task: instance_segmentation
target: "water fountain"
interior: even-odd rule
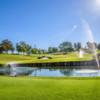
[[[84,52],[81,48],[79,52],[79,58],[83,58],[84,56]]]
[[[16,76],[17,74],[16,69],[17,65],[16,62],[10,62],[5,65],[8,67],[10,77],[11,76]]]
[[[89,24],[86,20],[82,19],[82,23],[88,36],[88,39],[91,44],[92,42],[92,51],[95,57],[98,69],[100,68],[99,60],[97,54],[94,40],[92,31]],[[74,72],[78,74],[80,73],[81,74],[85,74],[83,73],[87,74],[96,73],[98,74],[100,71],[98,70],[93,70],[87,69],[89,70],[84,69],[86,70],[78,70]],[[80,49],[79,57],[82,58],[83,57],[83,53]]]
[[[24,75],[29,75],[30,74],[35,70],[37,69],[35,68],[28,67],[20,66],[16,63],[18,62],[10,62],[5,65],[8,70],[9,74],[8,72],[8,75],[13,76]]]
[[[86,20],[83,19],[82,21],[85,29],[88,36],[88,39],[91,44],[92,42],[92,49],[94,56],[95,56],[98,69],[100,68],[99,60],[97,54],[96,48],[94,40],[92,31],[89,24]]]

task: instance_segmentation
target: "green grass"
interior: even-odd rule
[[[74,61],[78,61],[91,60],[92,59],[92,55],[88,54],[86,54],[85,53],[84,58],[79,58],[77,53],[73,53],[75,52],[64,55],[54,55],[46,54],[46,56],[49,56],[53,58],[51,59],[45,60],[41,59],[37,59],[38,56],[43,56],[43,54],[41,55],[34,55],[30,56],[18,55],[4,54],[0,54],[0,64],[4,64],[10,62],[26,63],[36,63],[51,62],[59,62]]]
[[[0,76],[0,100],[100,100],[100,78],[47,78],[39,77],[41,78],[31,77],[4,77]]]

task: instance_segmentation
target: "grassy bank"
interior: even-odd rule
[[[78,61],[91,60],[92,59],[92,55],[88,54],[84,55],[84,58],[79,58],[78,54],[74,53],[68,53],[70,54],[62,55],[58,55],[48,54],[42,55],[44,54],[40,55],[37,55],[39,54],[35,55],[28,56],[22,55],[18,55],[4,54],[0,54],[0,64],[5,64],[9,62],[13,62],[24,63],[35,63],[50,62],[61,62],[74,61]],[[53,58],[51,59],[44,60],[42,59],[38,59],[39,56],[48,56]]]
[[[81,78],[44,78],[26,77],[14,77],[16,78],[8,77],[0,77],[0,100],[99,100],[100,98],[100,78]]]

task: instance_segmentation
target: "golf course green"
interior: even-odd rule
[[[0,54],[0,64],[5,64],[10,62],[23,63],[37,63],[52,62],[60,62],[75,61],[82,61],[86,60],[84,61],[88,60],[86,61],[91,60],[94,58],[92,56],[94,55],[89,54],[85,54],[83,58],[79,58],[78,54],[74,52],[71,53],[69,53],[65,55],[61,54],[63,55],[46,54],[42,54],[28,55],[22,55],[8,54]],[[53,58],[51,59],[39,59],[37,58],[42,56],[47,56]]]
[[[0,100],[99,100],[100,98],[100,78],[62,78],[58,78],[36,77],[10,77],[0,76]]]
[[[32,77],[28,76],[18,77],[0,76],[0,100],[99,100],[100,96],[100,79],[99,77],[85,78],[84,76],[83,78],[79,77]],[[37,59],[37,57],[42,56],[44,55],[34,55],[29,56],[21,55],[2,54],[0,54],[0,64],[5,64],[11,62],[19,62],[23,63],[36,62],[53,62],[70,61],[75,61],[86,60],[90,60],[92,59],[92,55],[85,55],[85,57],[81,59],[74,53],[69,53],[71,54],[63,55],[46,55],[44,56],[49,56],[53,58],[51,59],[45,60],[41,59]]]

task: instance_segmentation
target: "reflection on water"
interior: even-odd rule
[[[88,70],[84,69],[83,71],[83,69],[79,70],[73,69],[50,69],[52,68],[48,69],[50,68],[46,69],[42,68],[40,69],[36,67],[35,68],[29,67],[4,67],[0,68],[0,74],[2,75],[6,75],[15,76],[22,75],[37,76],[55,76],[59,77],[62,76],[77,77],[85,77],[90,76],[91,77],[96,76],[100,76],[100,70]]]
[[[33,73],[29,75],[34,76],[57,76],[58,77],[63,76],[76,77],[86,77],[90,76],[91,77],[96,76],[100,76],[100,71],[98,70],[82,70],[68,69],[51,69],[53,70],[47,69],[37,69],[36,71],[32,72]]]

